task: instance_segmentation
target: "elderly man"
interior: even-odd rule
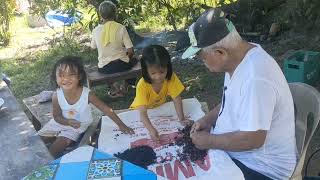
[[[116,22],[117,8],[115,4],[111,1],[103,1],[99,7],[99,13],[103,21],[103,22],[93,29],[92,33],[91,48],[98,49],[98,70],[100,73],[109,74],[126,71],[132,68],[137,62],[137,60],[134,55],[133,45],[125,26],[121,24]],[[121,97],[125,96],[127,90],[126,85],[123,81],[122,84],[118,83],[113,83],[109,92],[108,91],[109,96],[114,97]]]
[[[246,179],[288,179],[291,175],[296,164],[296,149],[294,115],[294,108],[292,96],[284,76],[281,70],[274,59],[258,44],[249,43],[242,39],[236,30],[231,21],[225,18],[224,13],[218,9],[210,9],[202,14],[195,23],[190,26],[189,30],[189,34],[191,45],[181,57],[184,59],[195,55],[202,59],[208,69],[213,72],[225,72],[225,76],[222,101],[220,105],[216,107],[193,125],[191,132],[191,137],[194,144],[201,149],[220,149],[226,151],[242,171]]]

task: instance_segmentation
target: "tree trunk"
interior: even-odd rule
[[[174,17],[170,9],[167,7],[169,18],[169,20],[175,31],[177,31],[176,22]]]
[[[4,3],[4,9],[6,12],[5,14],[4,12],[5,19],[4,17],[5,21],[5,28],[4,26],[5,33],[8,33],[10,24],[10,16],[9,18],[10,14],[9,16],[10,11],[9,13],[9,8],[7,3]]]
[[[171,10],[172,8],[170,4],[166,2],[164,1],[166,0],[158,0],[158,2],[167,8],[168,12],[169,22],[173,27],[176,32],[177,30],[176,21],[173,14]]]

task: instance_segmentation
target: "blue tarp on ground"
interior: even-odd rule
[[[46,14],[45,18],[49,26],[53,27],[68,26],[69,26],[80,21],[82,17],[82,13],[80,12],[73,13],[75,14],[73,16],[71,12],[66,12],[58,10],[53,10],[55,11],[50,11]]]

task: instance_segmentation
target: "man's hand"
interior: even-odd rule
[[[67,121],[69,126],[74,127],[72,128],[78,129],[80,127],[81,123],[79,121],[72,119],[68,119]]]
[[[203,131],[210,132],[211,128],[212,128],[210,124],[206,121],[203,119],[199,119],[199,120],[195,122],[191,128],[191,130],[190,134],[197,131]]]
[[[154,128],[153,128],[149,130],[149,134],[150,134],[152,140],[158,143],[160,143],[160,137],[157,130]]]
[[[184,126],[191,125],[195,122],[193,121],[188,118],[183,118],[185,119],[178,121]]]
[[[213,143],[212,138],[213,138],[211,134],[209,132],[205,131],[196,131],[192,133],[191,132],[190,136],[192,140],[193,144],[195,144],[195,146],[199,149],[209,149],[213,148]]]
[[[129,126],[123,125],[125,126],[119,126],[120,131],[121,131],[126,134],[130,134],[130,135],[134,134],[134,133],[133,129],[128,127]]]

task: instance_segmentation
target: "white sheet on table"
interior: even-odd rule
[[[157,108],[148,110],[148,115],[152,123],[159,133],[162,139],[169,139],[172,141],[161,144],[163,145],[157,147],[151,139],[147,131],[140,120],[139,112],[136,110],[120,113],[119,116],[124,123],[135,130],[135,135],[126,135],[121,133],[118,129],[116,124],[105,115],[102,119],[101,131],[98,142],[99,150],[112,154],[124,151],[132,146],[132,144],[139,145],[144,145],[155,146],[154,149],[159,159],[164,158],[170,153],[174,157],[177,155],[177,150],[181,152],[181,147],[175,146],[169,146],[169,143],[174,141],[173,137],[168,135],[175,135],[179,129],[183,128],[177,119],[177,115],[174,106],[173,102],[168,102]],[[188,179],[192,180],[201,179],[244,179],[241,171],[233,162],[229,156],[225,152],[217,150],[210,150],[204,165],[200,165],[197,163],[191,163],[188,167],[186,162],[181,162],[175,158],[170,161],[163,163],[156,163],[148,167],[148,169],[158,174],[158,179]],[[193,120],[197,120],[202,117],[204,113],[201,108],[201,105],[197,99],[193,98],[183,100],[183,105],[185,116],[189,116]]]
[[[94,148],[90,146],[82,146],[66,154],[61,158],[60,163],[68,163],[83,162],[87,161],[89,162],[91,160]]]

